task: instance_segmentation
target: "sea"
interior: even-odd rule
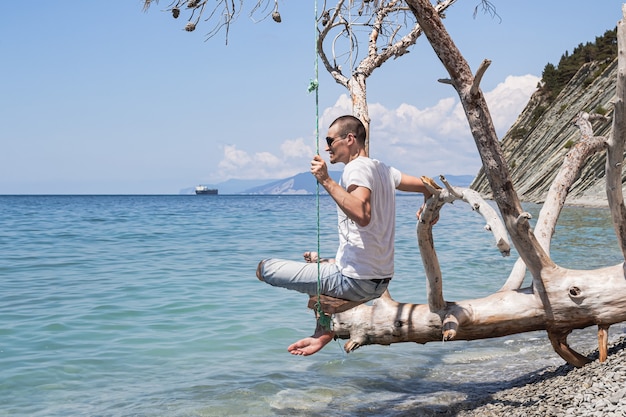
[[[343,350],[343,341],[330,342],[322,351],[309,357],[291,356],[285,349],[290,343],[312,333],[315,323],[305,295],[267,285],[255,278],[257,263],[268,256],[300,260],[304,251],[320,249],[322,256],[333,256],[337,245],[335,205],[329,196],[211,195],[4,195],[0,197],[0,416],[169,416],[417,416],[451,405],[524,375],[565,363],[552,349],[544,331],[483,340],[365,346],[347,355]],[[483,297],[501,288],[517,256],[502,257],[479,215],[460,202],[445,206],[433,234],[442,269],[444,296],[449,301]],[[568,268],[591,269],[623,262],[606,208],[569,208],[563,210],[552,244],[552,258],[559,264]],[[420,195],[399,195],[397,202],[395,277],[389,287],[392,298],[402,302],[425,303],[426,297],[425,277],[417,245],[415,213],[423,201]],[[568,339],[571,346],[583,353],[597,348],[595,328],[574,331]],[[624,334],[623,324],[610,327],[611,340]],[[536,221],[539,206],[529,204],[526,208]]]

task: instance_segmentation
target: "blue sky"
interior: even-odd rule
[[[315,100],[306,90],[314,73],[314,3],[300,0],[279,1],[282,23],[275,23],[270,19],[255,23],[244,12],[230,29],[228,46],[223,33],[207,41],[208,26],[199,25],[195,32],[183,31],[184,21],[172,19],[163,9],[170,3],[164,0],[143,14],[141,0],[110,0],[105,3],[81,0],[36,0],[27,2],[6,2],[0,15],[0,194],[108,194],[173,194],[201,183],[217,183],[230,179],[276,179],[307,171],[315,149]],[[472,12],[479,0],[460,0],[448,10],[445,24],[474,71],[485,57],[493,61],[482,82],[499,134],[504,135],[528,100],[546,63],[557,63],[562,54],[614,27],[621,16],[621,0],[592,1],[492,0],[501,19]],[[447,75],[423,37],[405,56],[382,65],[368,80],[368,98],[372,123],[371,155],[414,175],[475,174],[481,163],[452,87],[436,82]],[[351,111],[345,90],[320,68],[320,137],[334,117]]]

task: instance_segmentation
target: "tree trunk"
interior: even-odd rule
[[[370,121],[367,102],[366,89],[366,76],[361,73],[356,73],[348,82],[348,88],[351,94],[353,111],[353,115],[361,120],[365,127],[366,131],[366,137],[365,150],[367,155],[369,155],[369,131]]]
[[[607,197],[619,245],[626,259],[626,212],[622,192],[622,169],[624,158],[624,150],[626,139],[626,111],[624,101],[626,94],[626,59],[623,48],[626,47],[626,28],[621,20],[617,30],[618,46],[618,72],[616,90],[617,97],[615,103],[612,133],[609,139],[606,166]],[[622,5],[622,14],[626,16],[626,5]]]

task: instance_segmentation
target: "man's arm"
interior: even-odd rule
[[[371,217],[371,191],[366,187],[351,185],[347,191],[330,178],[321,185],[326,189],[330,196],[334,199],[338,206],[346,215],[349,218],[360,226],[365,227],[370,223]]]
[[[401,176],[401,181],[397,189],[401,191],[420,192],[424,194],[424,202],[417,212],[416,217],[421,220],[421,214],[425,208],[426,202],[432,195],[425,185],[423,181],[419,178],[409,175],[402,173]],[[439,214],[432,220],[431,224],[436,224],[439,218]]]
[[[423,193],[426,201],[432,194],[428,190],[421,179],[407,174],[401,173],[401,181],[397,188],[399,191],[418,192]]]

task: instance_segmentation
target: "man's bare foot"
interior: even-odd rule
[[[296,355],[306,356],[311,355],[319,351],[334,338],[334,332],[328,332],[324,334],[316,337],[315,335],[310,337],[305,338],[298,341],[288,347],[288,350],[291,354]]]
[[[312,251],[304,252],[303,256],[306,263],[314,263],[318,262],[318,258],[319,256],[318,252]],[[319,262],[322,263],[335,263],[335,260],[330,258],[319,258]]]
[[[318,325],[313,336],[302,339],[294,343],[288,347],[288,350],[291,354],[305,356],[311,355],[319,351],[327,344],[334,339],[334,332],[332,331],[325,330]]]

